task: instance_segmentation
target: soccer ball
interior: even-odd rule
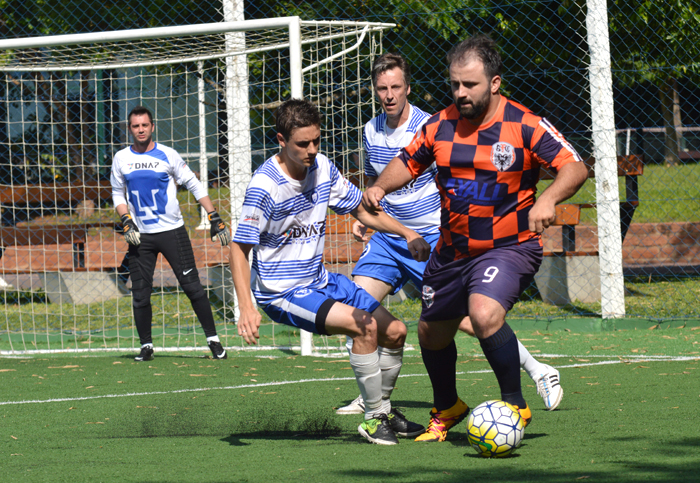
[[[467,436],[472,447],[483,457],[505,457],[511,455],[520,446],[524,433],[524,423],[516,407],[501,400],[491,400],[479,404],[469,415],[467,423]]]

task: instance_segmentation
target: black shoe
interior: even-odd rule
[[[140,354],[133,359],[136,361],[149,361],[153,360],[154,349],[150,346],[146,346],[141,348]]]
[[[214,359],[227,359],[227,354],[221,343],[217,341],[211,341],[207,343],[209,347],[212,352]]]
[[[394,407],[388,415],[388,421],[391,428],[394,432],[396,434],[403,437],[415,437],[423,433],[425,430],[424,426],[414,422],[408,421],[402,413]]]
[[[359,433],[369,441],[369,442],[382,445],[393,445],[398,444],[398,439],[391,428],[386,414],[381,414],[370,420],[365,420],[358,428]]]

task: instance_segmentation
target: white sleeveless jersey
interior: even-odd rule
[[[294,180],[283,173],[275,156],[271,157],[254,173],[246,191],[241,214],[233,241],[240,243],[254,245],[251,276],[251,288],[258,303],[265,304],[291,291],[301,288],[324,288],[327,284],[327,272],[323,263],[323,257],[327,212],[329,208],[339,214],[348,214],[361,203],[362,192],[345,179],[325,155],[318,154],[314,166],[308,168],[307,175],[303,181]]]
[[[381,203],[385,212],[421,235],[439,233],[440,219],[440,198],[435,179],[437,170],[434,164],[420,176],[404,187],[385,196]],[[387,132],[386,114],[383,113],[369,121],[364,127],[363,138],[365,153],[364,169],[367,176],[378,177],[390,161],[397,156],[400,150],[411,142],[413,138],[430,116],[418,108],[409,104],[411,110],[408,121],[397,128],[390,136]],[[399,238],[394,234],[385,234],[390,237]]]
[[[120,150],[114,157],[111,174],[112,196],[115,207],[121,204],[126,204],[140,232],[145,233],[158,233],[174,229],[184,225],[182,216],[176,194],[177,190],[176,184],[186,186],[198,200],[207,194],[201,183],[176,151],[171,148],[156,143],[153,149],[144,153],[137,153],[130,147]]]

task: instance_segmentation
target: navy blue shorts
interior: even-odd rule
[[[522,244],[505,247],[494,248],[476,257],[453,260],[444,259],[434,252],[428,262],[423,280],[421,320],[428,322],[451,320],[461,318],[469,314],[468,299],[470,294],[478,293],[498,301],[508,312],[532,281],[542,261],[543,251],[538,240],[532,240]]]

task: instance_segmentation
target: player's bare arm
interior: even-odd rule
[[[259,328],[261,321],[261,316],[252,300],[251,293],[250,280],[251,274],[249,262],[249,255],[254,245],[232,242],[229,244],[230,250],[230,268],[237,297],[240,312],[240,316],[237,325],[239,335],[245,340],[247,344],[257,344],[257,339],[259,339]]]
[[[426,261],[429,257],[431,249],[430,245],[417,233],[383,212],[374,212],[367,211],[361,204],[350,213],[365,225],[375,230],[400,236],[406,239],[408,248],[415,260],[420,261]]]
[[[382,210],[379,203],[384,196],[404,186],[412,180],[412,175],[401,159],[396,157],[392,159],[372,186],[366,190],[363,196],[362,204],[367,211],[374,212]]]
[[[537,199],[529,214],[529,229],[534,232],[541,233],[555,221],[555,205],[573,196],[580,188],[586,180],[588,172],[586,165],[582,162],[575,162],[566,164],[560,168],[554,181],[542,193]]]
[[[367,236],[367,227],[360,222],[361,221],[356,220],[353,224],[352,229],[352,233],[356,241],[360,241],[365,242],[369,241],[370,236]],[[371,176],[367,176],[367,189],[372,187],[376,181],[377,177]]]

